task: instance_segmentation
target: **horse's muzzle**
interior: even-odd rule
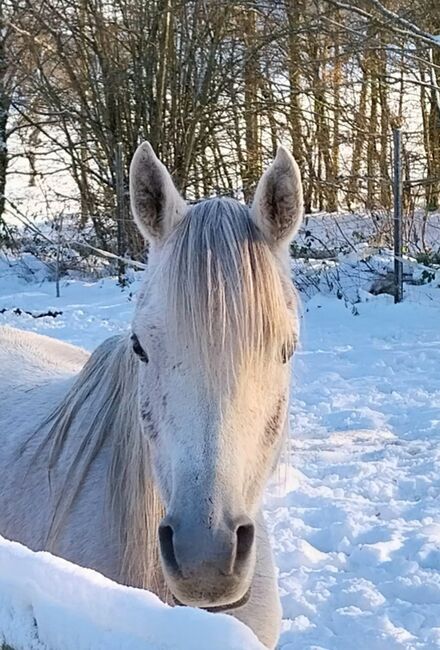
[[[255,526],[248,517],[242,516],[229,523],[223,522],[213,527],[180,522],[175,517],[166,516],[159,528],[159,537],[162,566],[167,583],[176,600],[183,604],[216,611],[241,606],[248,593],[255,565]]]

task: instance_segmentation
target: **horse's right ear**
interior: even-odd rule
[[[160,162],[149,142],[144,142],[137,149],[133,157],[130,167],[130,194],[131,206],[135,222],[143,235],[150,240],[159,240],[167,236],[184,215],[186,207],[185,202],[178,192],[166,167]]]

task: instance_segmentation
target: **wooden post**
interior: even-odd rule
[[[56,297],[59,298],[60,296],[60,275],[61,271],[60,267],[61,263],[62,236],[63,216],[63,212],[58,217],[56,221],[57,240],[56,261],[55,275],[56,287]]]
[[[123,148],[122,143],[118,143],[116,147],[115,162],[116,196],[117,241],[117,252],[119,257],[118,262],[118,281],[121,286],[126,286],[127,282],[126,275],[126,266],[122,258],[126,255],[125,232],[125,218],[126,208],[125,189],[124,166]]]
[[[395,287],[394,302],[397,303],[401,302],[403,298],[403,273],[402,250],[402,172],[401,149],[401,127],[397,125],[393,127],[393,150],[394,154],[393,167],[393,185],[394,207],[394,277]]]

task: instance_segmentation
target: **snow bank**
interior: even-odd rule
[[[252,632],[244,625],[230,616],[181,607],[172,608],[164,604],[152,593],[119,585],[91,570],[82,568],[47,553],[35,553],[23,546],[0,537],[0,641],[9,645],[15,650],[122,650],[234,650],[264,650]]]

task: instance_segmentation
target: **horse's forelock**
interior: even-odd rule
[[[264,366],[267,360],[279,355],[283,345],[290,345],[296,334],[293,316],[288,307],[288,299],[277,262],[262,234],[251,218],[248,208],[237,201],[222,198],[204,201],[191,207],[186,216],[177,228],[170,242],[163,271],[166,284],[167,306],[167,319],[172,339],[186,346],[193,357],[214,383],[227,371],[232,377],[243,364]]]

